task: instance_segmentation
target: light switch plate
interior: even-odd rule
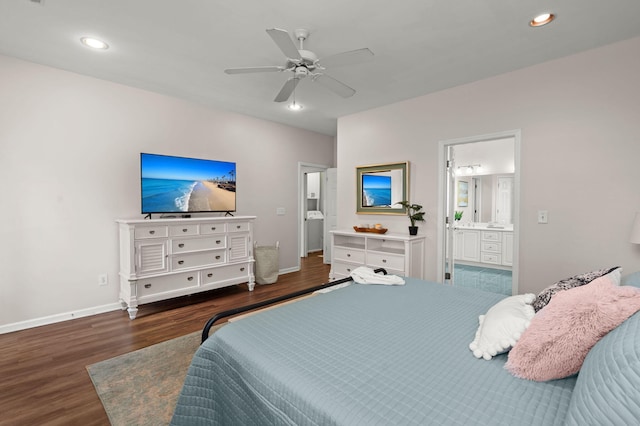
[[[541,224],[547,224],[548,222],[548,211],[546,210],[539,210],[538,213],[538,223]]]

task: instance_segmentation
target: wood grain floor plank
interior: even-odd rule
[[[200,331],[207,320],[217,312],[265,300],[324,283],[328,280],[329,266],[322,263],[322,257],[315,254],[303,259],[301,271],[280,276],[277,283],[269,285],[256,285],[254,292],[248,292],[245,284],[141,306],[136,319],[131,322],[126,311],[116,311],[0,335],[0,425],[84,425],[109,425],[108,419],[86,370],[85,366],[196,331]]]

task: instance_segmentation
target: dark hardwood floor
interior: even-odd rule
[[[85,368],[88,365],[202,329],[205,322],[215,313],[236,307],[250,304],[321,284],[328,281],[329,268],[316,253],[303,259],[301,271],[280,276],[277,283],[269,285],[257,285],[253,292],[248,292],[245,284],[234,286],[205,293],[141,306],[136,319],[131,322],[126,311],[116,311],[11,333],[0,335],[0,425],[108,425],[109,422]]]

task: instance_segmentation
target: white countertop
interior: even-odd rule
[[[482,223],[473,223],[465,222],[467,223],[454,224],[454,228],[462,230],[481,230],[504,231],[509,231],[509,232],[513,231],[513,225],[511,224],[504,225],[500,224]]]

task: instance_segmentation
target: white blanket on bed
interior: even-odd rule
[[[352,271],[350,275],[353,280],[357,283],[362,284],[372,284],[395,285],[404,285],[405,281],[401,277],[394,275],[386,275],[378,274],[374,273],[373,268],[363,267],[359,267]]]

